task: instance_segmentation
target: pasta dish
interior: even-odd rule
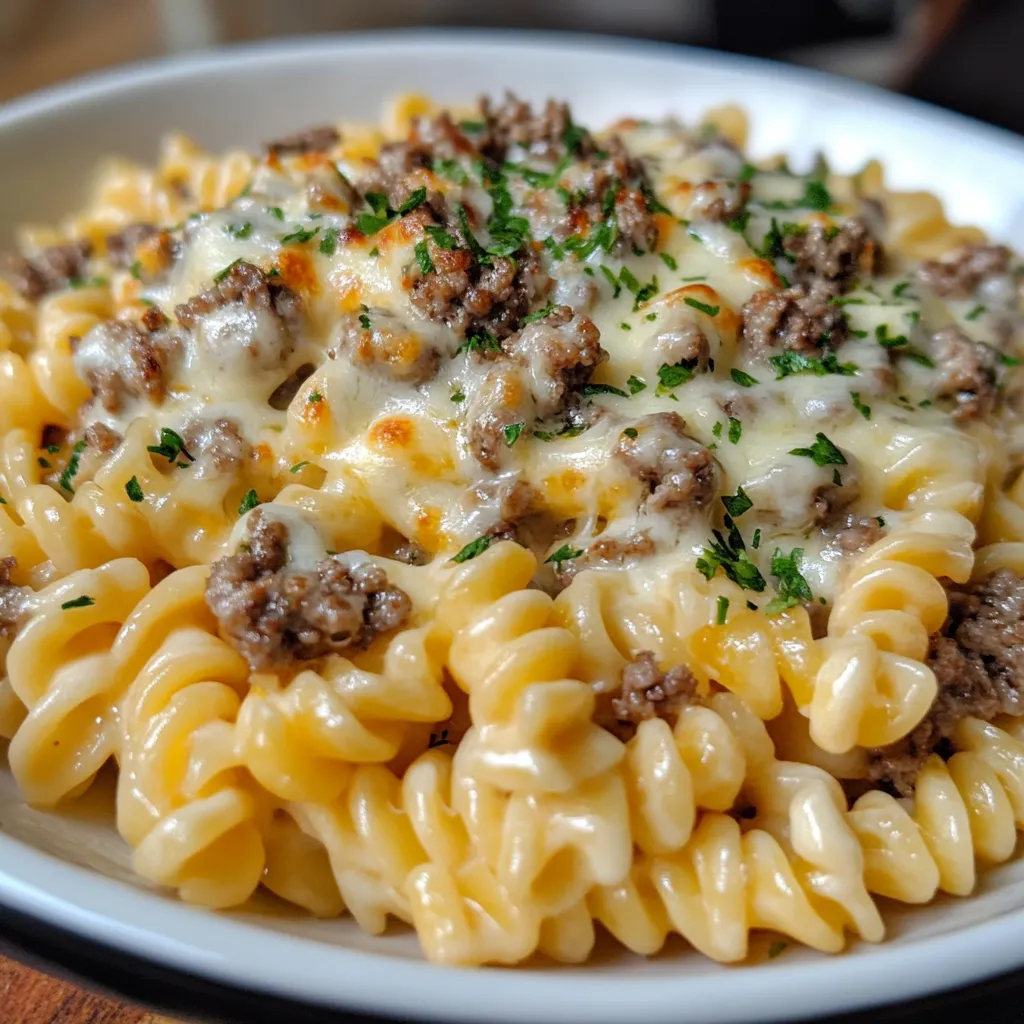
[[[746,122],[735,108],[712,110],[701,125],[631,119],[592,132],[556,100],[535,109],[511,96],[452,111],[410,95],[391,105],[381,126],[328,125],[267,143],[259,153],[209,154],[181,135],[167,137],[155,169],[113,159],[100,172],[87,207],[54,226],[25,228],[0,280],[0,731],[24,800],[53,808],[79,797],[105,766],[116,771],[116,822],[140,878],[211,909],[240,906],[260,887],[315,916],[349,914],[372,934],[394,919],[411,924],[430,959],[457,964],[587,960],[600,926],[630,951],[653,955],[673,932],[719,962],[748,959],[754,932],[828,952],[884,937],[877,896],[912,904],[973,891],[979,869],[1011,858],[1024,817],[1024,430],[1022,265],[974,228],[951,226],[933,195],[889,190],[877,163],[851,175],[744,157]]]

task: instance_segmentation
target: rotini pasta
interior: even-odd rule
[[[876,163],[851,176],[745,160],[746,119],[735,107],[710,111],[700,127],[628,119],[593,133],[556,101],[537,111],[513,98],[452,111],[416,94],[397,99],[380,126],[313,127],[250,152],[207,153],[183,135],[169,135],[153,169],[114,159],[101,169],[87,207],[51,227],[26,227],[0,284],[0,734],[24,799],[51,808],[80,796],[107,764],[116,770],[116,823],[139,877],[206,908],[239,907],[262,887],[300,911],[329,919],[345,913],[376,935],[394,918],[414,928],[429,959],[451,964],[587,961],[600,925],[631,951],[651,956],[675,933],[703,954],[729,964],[749,957],[754,932],[774,932],[828,953],[885,936],[879,898],[913,904],[973,891],[979,869],[1011,858],[1024,814],[1024,450],[1020,441],[1021,271],[1012,252],[948,221],[932,195],[889,191]]]

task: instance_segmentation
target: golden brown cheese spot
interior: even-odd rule
[[[412,420],[405,416],[396,415],[386,417],[377,421],[369,430],[369,441],[378,451],[385,452],[396,449],[400,450],[411,448],[415,442],[415,426]]]
[[[258,464],[263,464],[270,465],[273,461],[273,452],[269,445],[265,443],[259,443],[252,448],[252,460]]]
[[[656,249],[663,250],[667,248],[675,232],[678,223],[676,219],[669,215],[660,213],[654,215],[654,221],[657,232],[657,236]]]
[[[440,550],[448,546],[448,536],[441,526],[443,519],[443,511],[435,506],[428,506],[417,509],[414,516],[415,528],[415,540],[422,547],[428,551]]]
[[[294,291],[304,295],[317,295],[320,290],[320,282],[313,261],[305,251],[297,247],[284,247],[278,255],[277,266],[282,282]]]
[[[737,261],[737,267],[750,282],[759,288],[782,288],[782,283],[770,261],[757,257],[745,258]]]
[[[329,407],[323,392],[314,387],[307,392],[304,400],[297,411],[297,418],[307,426],[314,427],[325,424],[330,416]]]

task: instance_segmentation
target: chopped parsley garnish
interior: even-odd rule
[[[434,173],[456,184],[463,185],[468,184],[468,176],[462,166],[454,159],[434,160],[432,167]]]
[[[749,182],[757,172],[757,168],[752,164],[745,162],[742,167],[738,179],[741,182]]]
[[[141,280],[142,272],[142,266],[141,262],[137,260],[131,264],[129,270],[132,277],[138,280]]]
[[[600,383],[593,383],[582,386],[580,393],[585,397],[589,397],[602,394],[611,394],[621,397],[628,398],[629,394],[624,390],[618,387],[612,385]]]
[[[744,589],[762,593],[766,586],[766,581],[755,564],[748,559],[742,539],[731,518],[726,517],[726,526],[729,532],[728,538],[717,530],[713,530],[714,538],[710,548],[705,548],[702,557],[697,560],[696,567],[708,580],[712,579],[720,566],[729,579]]]
[[[631,375],[627,380],[627,385],[630,395],[634,395],[646,389],[647,385],[645,381],[635,375]]]
[[[730,602],[728,597],[722,596],[717,597],[716,625],[725,625],[726,623],[728,610]]]
[[[807,182],[805,193],[799,204],[806,208],[818,211],[825,211],[832,205],[833,200],[826,186],[820,180],[812,180]]]
[[[667,214],[671,215],[671,211],[658,198],[648,184],[645,181],[641,186],[641,191],[644,197],[647,208],[649,212]]]
[[[562,562],[572,560],[583,555],[584,551],[581,549],[573,549],[567,542],[547,558],[545,560],[545,564],[550,563],[560,566]]]
[[[622,321],[619,325],[620,329],[626,331],[630,331],[632,328],[630,324],[626,321]]]
[[[435,226],[425,226],[424,230],[429,236],[435,245],[444,250],[453,251],[459,248],[458,240],[443,228]]]
[[[730,417],[729,422],[728,440],[733,444],[737,444],[742,434],[742,424],[740,420],[734,417]]]
[[[390,208],[386,194],[378,192],[370,192],[364,197],[374,213],[358,215],[357,226],[360,232],[367,236],[372,236],[394,221],[410,212],[426,200],[427,191],[424,186],[413,191],[397,209]]]
[[[555,307],[553,304],[549,304],[542,308],[521,318],[520,324],[526,324],[541,320],[548,316],[554,311]]]
[[[466,396],[464,392],[460,388],[452,393],[450,397],[450,401],[454,403],[460,403],[464,401]]]
[[[935,364],[933,360],[925,353],[912,346],[905,349],[901,350],[907,358],[927,368],[934,368]]]
[[[879,324],[875,330],[876,339],[879,345],[886,349],[902,348],[909,345],[907,337],[903,335],[890,336],[888,324]]]
[[[216,274],[214,275],[213,280],[215,283],[219,283],[225,279],[237,265],[243,262],[242,258],[238,258],[223,268]]]
[[[723,504],[730,516],[736,519],[753,507],[753,502],[740,485],[735,496],[724,495],[721,499]]]
[[[238,509],[238,515],[242,516],[262,503],[255,489],[249,489],[243,497]]]
[[[566,252],[574,253],[580,261],[584,261],[591,255],[599,249],[610,253],[618,237],[619,231],[617,223],[613,217],[602,221],[592,230],[586,238],[575,235],[565,240],[562,246]]]
[[[622,286],[613,271],[602,263],[599,268],[601,272],[609,283],[613,290],[613,298],[617,298],[622,290]]]
[[[421,240],[414,248],[415,258],[421,272],[425,275],[436,272],[436,268],[432,260],[428,250],[426,241]]]
[[[706,281],[707,277],[706,275],[699,275],[695,276],[681,278],[682,283],[693,283],[702,282]]]
[[[769,959],[773,959],[777,957],[788,947],[788,943],[784,941],[777,941],[772,943],[769,948],[768,955]]]
[[[329,256],[335,255],[339,233],[338,229],[333,227],[327,227],[321,237],[318,248],[320,253]]]
[[[362,328],[365,330],[371,330],[371,321],[369,317],[366,313],[361,313],[358,319]]]
[[[485,331],[481,334],[472,335],[456,349],[456,355],[466,352],[480,351],[489,352],[497,352],[501,351],[501,345],[498,339],[491,332]]]
[[[141,486],[138,481],[136,476],[133,475],[131,479],[126,483],[125,488],[126,493],[130,500],[135,503],[139,503],[143,501],[145,496]]]
[[[572,438],[580,435],[588,428],[583,425],[571,425],[567,424],[560,430],[556,432],[544,431],[534,431],[533,436],[544,441],[550,441],[560,438]]]
[[[834,352],[828,351],[820,358],[806,356],[799,352],[790,350],[782,354],[769,357],[769,361],[777,372],[777,380],[793,375],[808,374],[823,376],[830,374],[849,376],[854,374],[859,367],[853,363],[840,363]]]
[[[486,126],[485,122],[473,120],[462,120],[458,122],[459,129],[464,133],[479,133],[485,130]]]
[[[89,278],[69,278],[68,285],[75,290],[87,288],[103,287],[108,283],[106,278],[98,276]]]
[[[875,519],[878,525],[883,528],[886,526],[886,522],[884,518],[880,516],[876,516]]]
[[[659,385],[656,389],[655,394],[660,397],[665,396],[674,397],[671,393],[672,389],[688,382],[693,379],[694,373],[698,360],[694,359],[684,360],[672,365],[662,363],[658,370]]]
[[[72,600],[62,603],[61,608],[63,610],[88,607],[95,604],[95,600],[86,594]]]
[[[748,388],[756,385],[760,382],[748,373],[737,368],[733,368],[729,374],[733,382],[740,386]]]
[[[649,322],[654,322],[657,318],[657,313],[651,312],[645,316],[645,320]]]
[[[316,404],[321,402],[323,397],[318,391],[311,391],[306,399],[308,403]]]
[[[169,462],[176,462],[180,455],[190,462],[195,461],[193,456],[188,452],[183,439],[179,434],[168,428],[162,428],[160,435],[160,444],[146,447],[148,452],[166,457]]]
[[[997,358],[1001,365],[1009,367],[1019,366],[1021,363],[1021,358],[1010,356],[1001,352],[997,354]]]
[[[308,460],[304,460],[297,463],[290,467],[289,472],[292,473],[297,473],[311,464]]]
[[[806,580],[799,570],[799,563],[803,555],[803,548],[795,548],[786,556],[777,548],[772,557],[770,572],[778,580],[777,589],[778,596],[770,600],[764,607],[765,614],[775,614],[795,605],[801,600],[813,601],[813,594]]]
[[[860,393],[851,391],[850,394],[853,405],[858,410],[865,420],[871,420],[871,408],[862,402]]]
[[[714,424],[712,428],[712,433],[716,438],[720,438],[722,436],[723,424],[719,421]]]
[[[379,250],[378,246],[374,246],[374,247],[370,249],[368,255],[372,258],[377,258],[379,255]]]
[[[404,216],[426,201],[427,195],[427,191],[426,187],[420,187],[412,192],[402,204],[398,207],[397,212],[398,216]]]
[[[59,478],[59,485],[70,493],[75,493],[71,481],[79,471],[81,454],[87,446],[86,441],[82,440],[76,443],[73,449],[69,462]]]
[[[279,237],[282,244],[303,244],[309,241],[319,233],[320,227],[309,229],[298,228],[290,233]]]
[[[507,446],[512,447],[521,435],[524,425],[521,421],[513,424],[507,425],[501,429]]]
[[[720,310],[720,306],[712,306],[701,302],[687,295],[684,299],[685,304],[711,317],[717,316]]]
[[[279,207],[266,207],[267,212],[280,221],[284,220],[284,211]]]
[[[638,310],[641,304],[647,301],[658,293],[659,285],[657,275],[653,276],[651,282],[642,285],[627,267],[623,267],[620,273],[619,278],[622,283],[634,296],[634,311]]]
[[[892,290],[892,295],[895,297],[901,297],[911,285],[911,281],[903,281],[894,286]]]
[[[678,265],[676,259],[665,251],[659,254],[661,259],[665,264],[669,270],[674,271],[678,270]]]
[[[38,457],[37,460],[38,465],[42,468],[47,469],[51,468],[51,464],[45,459],[41,457]]]
[[[60,450],[60,445],[54,444],[46,445],[44,450],[51,454],[57,454]]]
[[[818,432],[812,447],[797,448],[790,450],[790,454],[811,458],[817,466],[822,467],[828,465],[846,465],[847,461],[842,453],[824,433]]]
[[[753,535],[751,545],[753,549],[757,550],[760,546],[761,536],[761,532],[760,528],[756,528]]]
[[[565,258],[565,252],[559,244],[551,235],[544,239],[543,245],[551,252],[553,258],[557,260],[561,260]]]
[[[621,434],[631,439],[636,439],[638,436],[638,430],[633,427],[628,427],[624,429]]]
[[[966,314],[965,319],[969,321],[975,321],[986,311],[986,307],[980,304],[975,306]]]
[[[491,535],[483,535],[465,545],[451,560],[456,563],[463,563],[476,557],[488,549],[494,539]]]
[[[749,210],[743,210],[738,216],[725,222],[727,228],[737,233],[742,234],[746,229],[751,215]]]

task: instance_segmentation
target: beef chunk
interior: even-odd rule
[[[477,145],[482,154],[499,164],[507,159],[510,149],[518,147],[532,154],[557,160],[568,153],[570,141],[576,153],[583,157],[592,155],[598,149],[590,133],[574,124],[567,104],[549,99],[542,110],[535,114],[530,104],[520,100],[509,92],[501,106],[495,106],[489,97],[483,96],[479,102],[484,128]]]
[[[197,461],[192,473],[202,476],[211,473],[236,473],[251,457],[252,449],[241,433],[238,424],[232,420],[223,418],[212,421],[196,421],[187,427],[184,436],[187,448]]]
[[[396,547],[393,553],[392,557],[396,560],[410,565],[421,566],[429,564],[431,557],[429,553],[419,545],[410,541],[406,541]]]
[[[1012,252],[1007,247],[999,245],[972,245],[961,248],[951,259],[936,261],[926,261],[918,270],[918,279],[938,295],[963,298],[971,296],[983,281],[1006,274]]]
[[[119,433],[100,421],[96,421],[84,431],[84,439],[88,447],[102,454],[108,454],[116,450],[122,442],[122,437]]]
[[[48,247],[31,259],[15,253],[6,254],[0,264],[0,272],[10,280],[22,296],[34,302],[47,293],[66,286],[71,280],[80,279],[86,276],[87,261],[92,252],[92,243],[86,240],[77,240]]]
[[[690,204],[688,215],[688,219],[712,222],[727,222],[735,220],[740,217],[744,210],[751,191],[749,183],[744,182],[734,183],[723,181],[708,181],[697,186]]]
[[[283,669],[297,662],[367,646],[378,633],[398,628],[408,619],[412,604],[406,592],[390,584],[384,571],[373,564],[349,568],[336,558],[324,558],[312,571],[287,567],[288,527],[257,510],[252,514],[249,549],[214,562],[206,590],[206,603],[218,620],[222,632],[255,671]]]
[[[875,517],[862,518],[846,512],[841,512],[837,515],[833,515],[822,529],[829,548],[844,555],[853,555],[865,550],[884,536],[884,529]]]
[[[340,141],[340,133],[332,126],[321,126],[304,130],[281,138],[266,144],[266,148],[270,153],[278,155],[328,151]]]
[[[584,569],[624,566],[631,559],[647,557],[655,552],[654,542],[646,531],[632,533],[624,538],[600,537],[595,541],[578,557],[561,561],[555,565],[554,573],[556,581],[560,587],[565,587]]]
[[[649,651],[642,651],[622,670],[620,696],[612,700],[612,709],[619,722],[636,725],[649,718],[658,717],[674,721],[682,707],[693,701],[697,691],[697,681],[685,664],[677,666],[664,673],[659,670],[654,654]]]
[[[803,230],[784,236],[783,247],[794,261],[797,279],[809,284],[819,279],[843,284],[860,272],[875,273],[878,268],[880,248],[874,240],[866,223],[857,217],[843,222],[836,230],[816,221]]]
[[[931,337],[930,352],[937,369],[936,394],[940,397],[949,397],[955,399],[954,418],[963,421],[989,415],[995,407],[998,396],[996,377],[997,352],[986,345],[975,342],[956,326],[950,326],[939,331]]]
[[[179,322],[187,329],[195,329],[203,316],[233,303],[239,303],[251,312],[267,312],[276,315],[292,335],[296,336],[301,328],[303,307],[301,298],[286,286],[268,278],[263,270],[245,261],[240,261],[233,265],[224,277],[210,288],[176,307],[175,314]]]
[[[743,308],[742,334],[745,345],[753,354],[764,355],[777,348],[811,354],[824,344],[834,349],[846,339],[846,324],[841,307],[830,301],[840,293],[834,283],[818,280],[809,285],[798,284],[779,292],[766,289],[756,292]]]
[[[29,602],[33,595],[32,588],[14,585],[11,580],[12,573],[17,566],[17,560],[13,557],[0,558],[0,636],[11,638],[24,622],[29,610]]]
[[[655,513],[669,511],[682,513],[706,507],[717,494],[719,478],[718,468],[709,450],[685,433],[685,422],[677,413],[670,412],[647,415],[634,423],[637,437],[620,436],[612,454],[650,489],[643,505],[646,511]]]
[[[82,339],[72,338],[73,358],[76,372],[89,386],[106,411],[116,413],[122,409],[127,399],[133,398],[146,400],[159,406],[166,396],[166,375],[180,343],[174,332],[159,331],[153,332],[134,322],[111,319],[96,325]]]
[[[1020,715],[1024,713],[1024,580],[1008,569],[1000,569],[985,579],[950,591],[950,613],[941,634],[932,637],[927,660],[938,681],[938,694],[927,716],[908,736],[894,744],[872,751],[868,778],[905,796],[912,793],[917,773],[932,753],[948,754],[953,749],[951,741],[958,723],[968,716],[990,721],[1003,714]]]
[[[138,248],[144,244],[148,247],[154,246],[160,269],[166,269],[178,254],[181,244],[175,243],[169,232],[149,223],[134,223],[116,233],[108,235],[106,239],[107,256],[114,266],[124,269],[132,267],[138,259]]]
[[[571,392],[587,383],[596,368],[609,357],[600,344],[600,332],[592,320],[585,315],[577,314],[568,306],[555,307],[544,319],[529,324],[520,332],[505,341],[503,348],[512,358],[526,368],[531,390],[539,417],[550,416],[564,410]]]
[[[496,256],[489,257],[490,263],[481,263],[471,251],[460,227],[448,226],[451,233],[459,235],[463,249],[444,250],[431,241],[426,244],[436,271],[420,275],[412,289],[412,303],[426,318],[446,324],[461,336],[489,333],[501,340],[518,329],[521,318],[528,313],[533,299],[542,292],[545,282],[537,257],[518,250],[514,259]]]

